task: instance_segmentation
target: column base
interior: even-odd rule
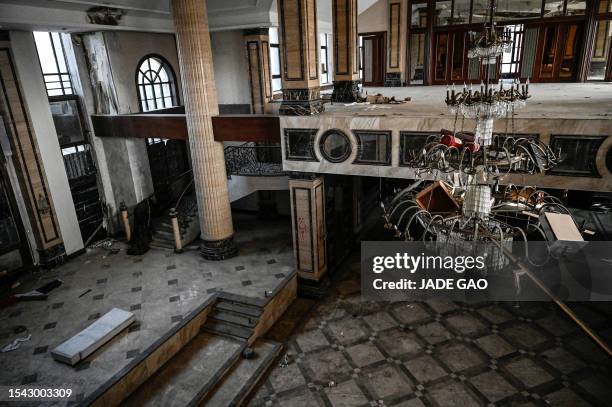
[[[387,72],[386,74],[384,87],[400,87],[402,86],[401,79],[401,73],[399,72]]]
[[[320,88],[304,89],[287,89],[283,90],[283,100],[280,107],[279,114],[289,116],[304,116],[317,115],[324,111],[324,107],[323,102],[320,97]]]
[[[341,81],[333,81],[333,87],[334,85],[331,101],[339,103],[353,103],[359,99],[359,87],[358,89],[359,80],[343,80]]]
[[[231,237],[224,239],[216,241],[204,241],[200,248],[200,253],[205,259],[210,260],[218,261],[234,257],[238,255],[238,250],[233,239],[233,235]]]

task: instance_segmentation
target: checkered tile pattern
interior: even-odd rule
[[[101,248],[91,249],[86,253],[51,271],[38,273],[23,281],[19,291],[26,292],[56,278],[63,281],[62,285],[49,293],[47,301],[22,302],[0,310],[0,346],[32,333],[31,339],[14,351],[1,354],[0,385],[69,386],[82,398],[94,390],[147,348],[172,327],[215,292],[222,291],[264,299],[266,291],[273,290],[285,275],[289,275],[293,269],[293,253],[290,243],[290,223],[287,219],[267,222],[257,221],[254,216],[239,215],[234,217],[237,232],[235,236],[240,252],[238,257],[218,262],[203,260],[196,247],[189,248],[182,254],[153,249],[141,257],[125,255],[125,245],[117,243],[121,251],[115,255]],[[129,328],[83,362],[73,367],[54,361],[50,354],[51,350],[89,325],[115,306],[133,312],[136,320]]]
[[[612,360],[606,356],[572,323],[550,303],[523,303],[518,306],[506,303],[461,304],[443,301],[432,301],[419,303],[361,303],[359,292],[342,296],[345,287],[356,287],[359,276],[356,270],[347,276],[327,299],[319,304],[288,342],[289,364],[285,367],[276,365],[249,401],[251,406],[432,406],[549,405],[556,406],[609,405],[612,394]],[[596,310],[577,303],[575,310],[608,339],[611,331],[606,324],[609,320],[604,307]],[[354,263],[350,269],[359,270]]]

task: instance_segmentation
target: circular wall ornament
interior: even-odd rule
[[[319,143],[319,148],[322,155],[327,161],[334,163],[339,163],[347,160],[351,153],[352,149],[350,140],[344,132],[338,129],[330,129],[323,134]]]

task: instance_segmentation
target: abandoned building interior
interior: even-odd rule
[[[365,242],[494,242],[501,249],[514,242],[612,242],[612,0],[109,0],[0,0],[0,405],[159,406],[608,406],[612,403],[612,330],[612,277],[590,282],[604,300],[567,301],[543,288],[544,301],[483,300],[363,301],[360,249]],[[53,389],[53,395],[29,394],[18,389]],[[510,267],[505,260],[491,267]]]

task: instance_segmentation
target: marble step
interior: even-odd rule
[[[200,406],[213,407],[229,407],[240,406],[253,388],[280,354],[282,347],[279,343],[263,340],[256,340],[252,347],[255,352],[255,357],[251,359],[240,359],[236,364],[224,377],[217,387],[201,402]]]
[[[153,230],[155,234],[161,233],[159,234],[168,234],[173,235],[173,229],[171,225],[157,225],[159,226],[155,226],[154,225]],[[186,231],[187,227],[186,226],[181,226],[180,228],[182,234]]]
[[[244,342],[237,341],[226,337],[207,333],[200,333],[183,348],[151,377],[138,388],[123,402],[121,406],[156,406],[173,407],[198,405],[240,359],[245,346]]]
[[[214,334],[227,336],[233,338],[240,340],[248,340],[253,333],[253,329],[249,328],[239,325],[224,321],[220,321],[212,319],[208,319],[202,328],[202,331]]]
[[[172,240],[174,243],[174,232],[169,232],[165,230],[155,230],[157,231],[153,232],[153,237],[155,238],[156,237],[160,239],[161,240]],[[185,234],[185,230],[181,230],[181,237]]]
[[[209,318],[219,321],[223,321],[246,327],[247,328],[254,328],[258,321],[258,317],[250,316],[250,315],[216,309],[210,313]]]
[[[259,317],[264,310],[260,307],[256,306],[247,304],[223,300],[221,300],[214,306],[218,309],[222,310],[236,313],[243,314],[255,317]]]

